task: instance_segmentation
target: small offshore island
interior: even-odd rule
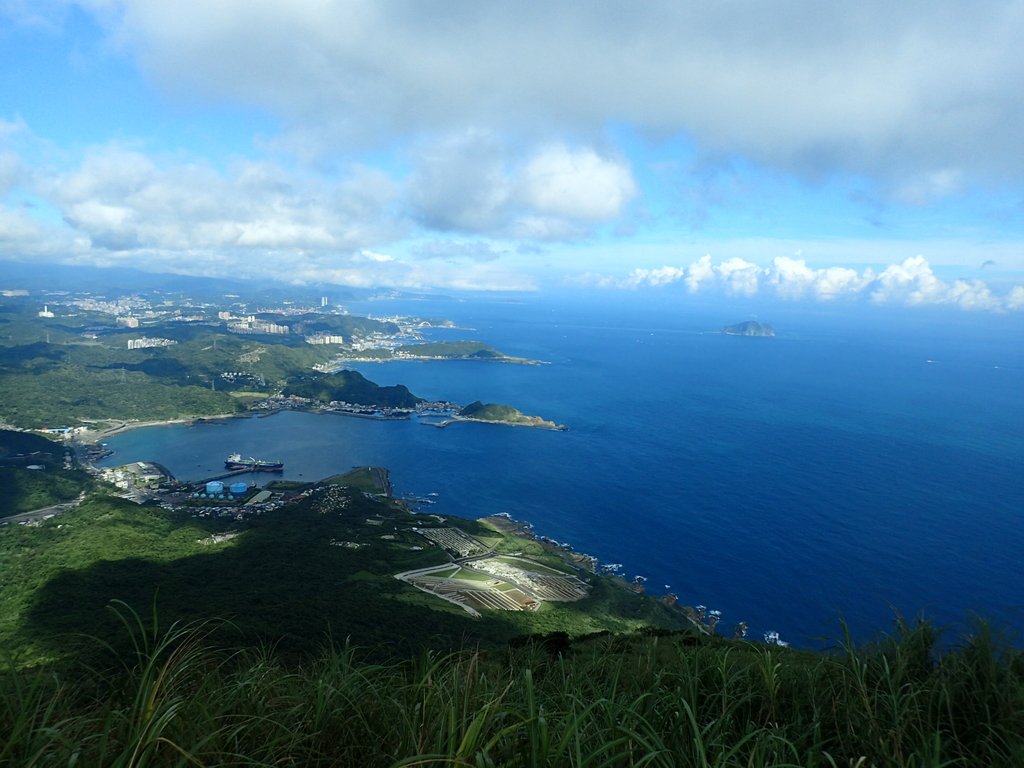
[[[568,427],[542,418],[538,416],[528,416],[512,406],[489,403],[485,404],[480,401],[476,401],[459,410],[453,417],[440,422],[422,422],[441,429],[457,422],[477,422],[502,424],[512,426],[538,428],[559,431],[567,431]]]
[[[726,335],[754,337],[773,337],[777,334],[772,326],[755,321],[747,321],[727,326],[722,328],[721,332]]]

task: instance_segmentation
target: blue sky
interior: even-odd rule
[[[854,6],[813,2],[468,2],[334,2],[327,0],[0,0],[0,259],[134,266],[149,270],[417,289],[539,289],[646,290],[1010,311],[1024,310],[1024,55],[1024,2],[862,2]]]

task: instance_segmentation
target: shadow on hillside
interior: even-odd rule
[[[124,601],[143,617],[150,617],[155,606],[163,629],[175,621],[220,619],[230,623],[218,631],[217,641],[229,646],[265,642],[286,653],[304,654],[318,650],[328,636],[371,650],[374,656],[407,655],[427,647],[449,649],[502,643],[523,632],[515,618],[497,613],[478,620],[394,579],[391,574],[420,564],[411,559],[424,553],[410,552],[404,562],[381,543],[354,550],[328,545],[332,539],[344,537],[352,522],[293,507],[263,517],[230,544],[212,551],[159,563],[137,557],[100,560],[85,568],[63,571],[36,590],[21,637],[42,644],[57,654],[86,653],[97,644],[84,635],[96,636],[126,651],[129,638],[108,606],[112,600]],[[364,509],[355,516],[365,518]]]

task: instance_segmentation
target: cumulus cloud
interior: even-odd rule
[[[738,257],[733,257],[714,267],[718,277],[728,293],[749,296],[755,294],[758,290],[762,269],[755,264]]]
[[[29,133],[21,123],[4,123],[0,143],[0,259],[37,255],[83,263],[144,265],[147,269],[219,274],[231,265],[247,274],[293,277],[292,262],[365,271],[365,280],[408,280],[422,288],[428,270],[393,264],[385,270],[384,249],[409,240],[408,257],[464,265],[498,260],[536,241],[579,237],[620,215],[636,191],[629,166],[589,148],[544,143],[518,152],[484,132],[470,132],[440,140],[423,141],[410,151],[410,171],[401,176],[354,163],[342,171],[320,171],[267,160],[236,159],[219,166],[184,155],[151,155],[138,146],[120,143],[88,148],[70,168],[23,161],[10,137]],[[519,274],[475,267],[466,285],[534,285]],[[509,237],[515,248],[493,238]]]
[[[715,277],[715,273],[710,254],[706,254],[697,261],[689,265],[685,271],[685,279],[687,288],[691,293],[695,293],[699,291],[702,284],[713,281]]]
[[[940,279],[923,256],[918,255],[888,266],[879,273],[868,267],[861,272],[845,267],[812,268],[802,259],[778,256],[765,268],[741,258],[734,257],[715,264],[709,254],[686,266],[666,266],[652,269],[636,268],[625,279],[590,273],[574,278],[576,283],[605,288],[663,287],[681,281],[690,293],[719,289],[727,294],[749,297],[766,290],[779,297],[789,299],[810,298],[821,301],[841,299],[866,299],[877,304],[901,304],[910,306],[947,305],[966,310],[984,310],[999,311],[1024,309],[1024,286],[1015,286],[1004,296],[997,296],[988,284],[981,280],[956,279],[951,282]]]
[[[821,269],[814,269],[808,266],[804,260],[787,257],[777,257],[772,262],[771,269],[767,271],[768,280],[781,296],[788,298],[799,298],[809,293],[822,300],[827,300],[841,296],[860,292],[873,278],[872,272],[859,273],[855,270],[843,267],[832,267]]]
[[[571,220],[600,221],[617,217],[636,192],[636,186],[628,166],[621,162],[602,157],[590,149],[571,150],[563,145],[545,147],[531,158],[524,169],[519,184],[521,197],[533,210]]]
[[[78,163],[69,168],[31,167],[0,142],[0,258],[30,258],[102,266],[128,265],[158,272],[177,272],[210,276],[262,277],[302,283],[331,281],[359,287],[441,288],[485,290],[528,290],[537,288],[533,278],[494,261],[508,250],[482,240],[449,243],[443,265],[425,251],[442,249],[441,241],[428,242],[424,251],[410,250],[411,258],[391,253],[389,246],[417,232],[407,212],[405,183],[372,168],[354,165],[339,177],[293,169],[266,161],[238,160],[222,168],[180,156],[154,158],[133,147],[116,144],[88,149]]]
[[[1011,296],[1005,301],[996,298],[985,281],[957,279],[950,284],[937,277],[925,258],[919,255],[907,259],[900,264],[891,265],[878,275],[870,295],[871,300],[877,302],[903,301],[910,305],[951,304],[967,310],[979,309],[993,310],[1009,307]]]
[[[426,227],[439,230],[510,236],[530,240],[572,239],[588,232],[591,227],[618,218],[637,191],[630,167],[623,161],[602,156],[590,147],[571,148],[563,144],[544,145],[522,156],[491,133],[473,130],[460,133],[419,147],[413,159],[414,169],[408,183],[408,202],[412,216]]]
[[[686,272],[684,268],[665,266],[660,268],[650,269],[637,268],[633,270],[623,283],[629,287],[652,286],[656,287],[670,284],[683,278]]]
[[[853,5],[794,0],[775,2],[680,3],[674,0],[585,4],[564,0],[537,3],[453,1],[441,3],[292,0],[79,0],[107,24],[113,41],[136,56],[150,76],[181,97],[191,93],[269,108],[310,142],[389,141],[395,137],[447,132],[468,125],[515,127],[527,132],[563,127],[583,133],[619,120],[649,131],[686,134],[711,151],[738,152],[761,162],[811,175],[836,168],[889,178],[907,200],[947,194],[978,175],[1020,178],[1024,173],[1016,126],[1024,123],[1024,62],[1018,43],[1024,36],[1024,7],[1019,1],[946,4],[869,0]]]
[[[173,254],[248,251],[252,252],[354,250],[397,232],[397,223],[389,220],[385,211],[395,195],[395,189],[372,172],[356,169],[350,177],[338,182],[292,174],[266,162],[239,161],[223,172],[203,163],[188,162],[160,164],[139,151],[112,145],[91,152],[78,167],[62,172],[39,174],[34,187],[60,210],[66,224],[89,239],[93,247],[111,252],[138,251]]]

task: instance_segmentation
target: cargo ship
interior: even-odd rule
[[[256,459],[251,457],[243,459],[239,453],[235,453],[228,456],[225,460],[225,468],[229,470],[243,470],[275,472],[283,471],[284,463],[280,461],[272,461],[260,459]]]

